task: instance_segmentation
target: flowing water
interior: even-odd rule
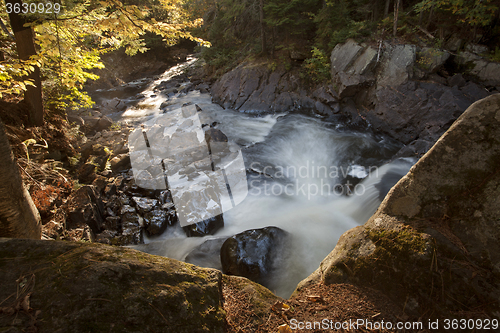
[[[349,229],[362,224],[374,213],[387,192],[409,169],[415,161],[405,160],[390,161],[401,146],[385,137],[351,130],[348,125],[339,123],[328,123],[311,115],[298,113],[267,114],[259,113],[245,113],[232,110],[226,110],[211,102],[210,95],[194,91],[167,97],[153,90],[156,86],[181,71],[184,64],[171,69],[152,82],[138,81],[131,83],[146,97],[126,111],[110,115],[116,120],[138,125],[161,115],[160,105],[167,100],[166,112],[177,109],[187,102],[197,104],[202,110],[204,120],[211,123],[215,122],[217,128],[226,134],[229,140],[238,144],[243,154],[247,174],[249,193],[243,202],[224,213],[224,227],[216,235],[199,238],[187,238],[179,226],[169,227],[163,235],[152,239],[145,237],[145,244],[135,247],[146,252],[178,259],[183,261],[191,250],[208,239],[231,236],[245,230],[271,226],[278,227],[292,234],[286,252],[279,257],[278,270],[267,286],[278,295],[288,297],[299,282],[315,270],[336,244],[341,234]],[[213,266],[214,262],[207,258],[205,266]]]

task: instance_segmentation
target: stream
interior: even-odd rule
[[[182,82],[176,87],[169,87],[168,82],[183,72],[186,67],[194,65],[196,58],[189,58],[186,62],[171,68],[160,76],[129,82],[118,91],[114,89],[95,92],[92,97],[100,104],[118,97],[127,104],[126,110],[107,114],[115,121],[123,122],[138,128],[143,124],[153,123],[165,115],[172,114],[186,105],[196,105],[202,110],[199,114],[202,123],[206,123],[227,135],[228,141],[240,149],[244,161],[248,190],[245,199],[233,208],[223,211],[224,227],[213,235],[202,237],[187,237],[180,225],[169,226],[162,235],[149,238],[144,234],[144,244],[131,246],[142,251],[184,261],[192,251],[208,240],[223,239],[246,230],[274,226],[285,230],[290,236],[286,248],[275,260],[275,271],[266,286],[278,295],[288,299],[298,283],[318,268],[321,261],[332,251],[340,236],[346,231],[366,222],[375,211],[388,191],[410,168],[416,161],[408,159],[392,159],[402,145],[384,136],[355,130],[347,123],[325,121],[308,110],[276,114],[257,112],[240,112],[223,108],[211,102],[210,94],[187,89],[189,82]],[[206,256],[196,259],[195,264],[221,269],[217,250],[210,249]]]

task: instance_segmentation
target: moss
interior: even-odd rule
[[[384,254],[387,252],[393,255],[397,253],[408,255],[425,253],[428,245],[428,241],[420,233],[409,227],[405,227],[401,230],[376,230],[372,229],[368,231],[368,236],[376,245],[375,256],[379,256]]]
[[[9,293],[15,292],[15,280],[24,272],[33,272],[36,276],[36,283],[31,300],[33,309],[42,311],[41,322],[42,331],[57,331],[64,327],[64,331],[81,332],[97,331],[114,332],[162,331],[167,321],[172,331],[180,332],[205,331],[222,331],[225,321],[225,314],[220,305],[219,281],[216,271],[205,269],[197,269],[174,260],[145,254],[134,250],[96,244],[80,244],[51,241],[32,241],[23,243],[19,240],[9,240],[10,248],[1,248],[5,255],[5,270],[0,271],[0,279],[10,282],[4,290],[0,290],[0,298],[5,299]]]

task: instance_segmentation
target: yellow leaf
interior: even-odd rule
[[[287,324],[283,324],[278,327],[278,333],[292,333],[292,329]]]

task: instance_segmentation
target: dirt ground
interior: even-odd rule
[[[338,332],[430,332],[423,328],[428,324],[422,320],[422,329],[417,325],[418,320],[411,320],[405,315],[403,310],[397,306],[386,296],[375,290],[367,288],[363,288],[348,284],[338,284],[328,285],[318,284],[305,289],[288,300],[278,300],[270,307],[266,313],[258,313],[245,293],[229,282],[223,286],[224,306],[227,313],[228,327],[228,332],[234,333],[243,332],[276,332],[283,333],[296,331],[301,332],[323,332],[327,331]],[[413,325],[408,329],[396,329],[397,322],[408,326]]]

